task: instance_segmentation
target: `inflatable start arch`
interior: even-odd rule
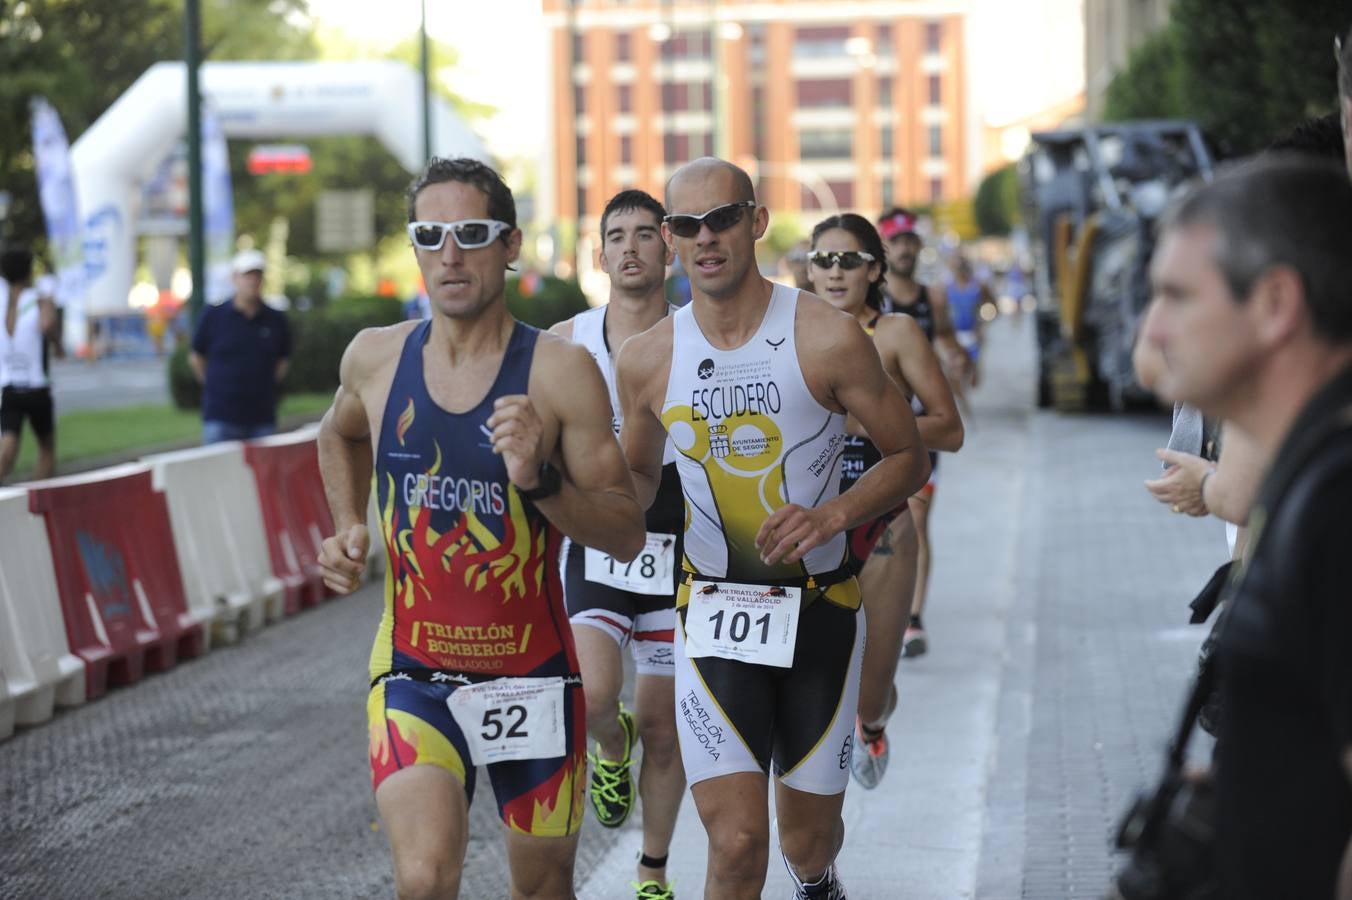
[[[213,62],[201,65],[198,81],[205,101],[211,105],[227,138],[265,139],[345,134],[372,134],[413,174],[422,168],[421,79],[409,65],[388,61],[272,63]],[[141,187],[187,129],[186,72],[182,62],[162,62],[151,67],[73,144],[71,155],[84,229],[88,313],[99,314],[126,310],[134,270],[137,208]],[[444,101],[434,96],[431,106],[432,150],[439,156],[467,156],[489,161],[483,144]]]

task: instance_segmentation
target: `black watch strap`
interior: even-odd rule
[[[530,501],[536,501],[553,496],[560,491],[562,483],[561,473],[548,460],[540,465],[538,472],[538,483],[535,488],[528,490],[518,489],[519,495],[524,499]]]

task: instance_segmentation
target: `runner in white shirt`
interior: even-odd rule
[[[643,809],[643,843],[634,884],[639,900],[672,900],[674,895],[666,878],[667,855],[686,782],[677,747],[673,685],[674,665],[673,648],[674,608],[685,515],[674,449],[668,444],[657,495],[647,514],[648,546],[631,564],[617,563],[599,551],[568,542],[563,553],[563,584],[582,675],[589,733],[597,740],[589,786],[590,804],[602,826],[619,827],[635,805],[630,751],[641,740],[644,749],[638,783]],[[601,217],[602,248],[600,258],[611,284],[608,304],[580,314],[550,329],[584,346],[596,361],[611,393],[616,432],[620,430],[619,405],[615,398],[614,358],[627,338],[646,330],[671,313],[664,294],[666,268],[673,258],[660,233],[665,210],[657,200],[641,190],[625,190],[610,199]],[[635,710],[631,713],[618,702],[623,681],[621,649],[628,644],[636,665]]]
[[[724,161],[705,157],[678,169],[668,184],[664,233],[690,275],[693,302],[626,343],[617,364],[623,423],[621,437],[642,504],[657,492],[670,435],[687,507],[683,582],[677,597],[676,656],[677,727],[686,774],[710,839],[705,898],[760,898],[766,875],[769,838],[767,783],[774,774],[780,847],[800,898],[844,898],[834,861],[845,837],[841,812],[849,771],[865,624],[842,533],[895,507],[923,484],[929,468],[907,400],[884,371],[873,343],[854,320],[814,295],[771,283],[756,271],[754,247],[769,221],[745,172]],[[877,446],[882,460],[838,496],[846,414],[854,415]]]
[[[57,319],[53,301],[39,292],[32,284],[33,257],[28,248],[11,246],[0,252],[0,296],[5,304],[3,326],[0,330],[0,483],[10,476],[18,455],[24,421],[30,422],[38,442],[38,457],[33,477],[39,479],[51,477],[55,469],[55,420],[47,369],[47,341],[55,328]]]

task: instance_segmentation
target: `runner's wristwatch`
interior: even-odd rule
[[[537,473],[538,483],[536,487],[528,490],[518,489],[518,494],[524,499],[533,502],[553,496],[560,491],[562,483],[561,473],[547,460],[541,463]]]

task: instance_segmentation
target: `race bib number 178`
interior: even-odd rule
[[[620,562],[597,550],[586,548],[584,558],[584,577],[587,581],[603,584],[626,591],[650,595],[670,595],[673,590],[672,574],[674,563],[675,535],[648,532],[644,548],[636,558],[629,562]]]
[[[549,678],[505,678],[457,688],[447,700],[449,709],[467,740],[474,766],[499,762],[562,757],[566,750],[564,711],[564,680],[559,677]]]

